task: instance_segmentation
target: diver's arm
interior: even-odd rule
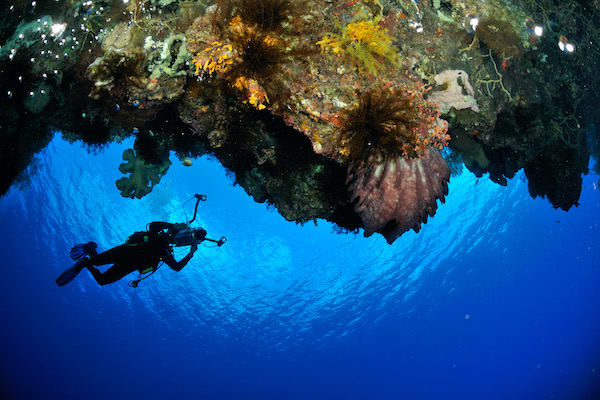
[[[170,253],[169,256],[164,258],[163,261],[172,269],[177,272],[181,271],[187,264],[193,256],[197,248],[197,244],[193,244],[190,248],[190,252],[184,257],[180,261],[176,261],[174,257]]]

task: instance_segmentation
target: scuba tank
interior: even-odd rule
[[[146,231],[138,231],[128,237],[125,244],[129,246],[136,246],[144,244],[149,242],[150,237],[150,233]]]

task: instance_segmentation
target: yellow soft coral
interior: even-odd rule
[[[226,44],[216,41],[202,52],[198,53],[194,61],[196,68],[196,75],[201,70],[208,72],[211,76],[214,72],[223,73],[227,71],[233,63],[233,60],[231,59],[232,47],[230,44]]]
[[[391,37],[388,35],[387,30],[383,29],[379,26],[379,17],[372,20],[361,21],[348,24],[345,29],[344,36],[350,39],[353,46],[357,46],[364,42],[372,52],[386,58],[395,58],[395,50],[393,46]]]
[[[265,102],[267,104],[270,104],[267,94],[264,90],[259,84],[256,80],[247,78],[242,76],[243,77],[238,77],[232,85],[234,87],[243,92],[247,100],[242,101],[245,104],[249,103],[257,109],[262,110],[266,108]]]
[[[233,17],[229,24],[230,31],[234,36],[241,37],[247,37],[252,35],[256,33],[258,29],[256,25],[252,25],[246,24],[242,19],[240,15]]]
[[[376,74],[382,65],[380,61],[384,59],[394,66],[398,66],[399,55],[397,50],[393,44],[393,41],[386,29],[380,26],[381,18],[378,16],[372,19],[365,19],[350,23],[343,27],[341,34],[330,34],[325,36],[319,41],[315,43],[320,46],[322,53],[332,52],[338,55],[347,55],[361,68],[365,69],[372,74]]]
[[[330,51],[338,55],[339,55],[342,50],[340,46],[340,42],[334,37],[326,36],[320,41],[316,42],[316,44],[320,46],[321,50],[322,53],[326,53]]]

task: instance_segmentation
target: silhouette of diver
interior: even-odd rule
[[[161,261],[175,271],[179,271],[184,268],[193,256],[198,244],[205,240],[213,242],[220,246],[225,242],[226,238],[215,240],[206,238],[207,232],[201,228],[190,228],[185,224],[177,224],[157,221],[149,224],[147,231],[136,232],[127,239],[126,243],[98,254],[96,250],[97,246],[94,242],[79,244],[73,247],[70,255],[73,260],[78,260],[72,267],[59,276],[56,282],[59,286],[63,286],[75,278],[86,267],[99,285],[106,285],[117,281],[134,271],[138,271],[140,274],[153,273],[157,270]],[[179,261],[174,260],[172,246],[191,246],[188,254]],[[104,272],[100,272],[95,266],[114,264]],[[135,287],[143,278],[130,282],[130,286]]]

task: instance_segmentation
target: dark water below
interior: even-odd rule
[[[526,180],[520,174],[505,188],[464,173],[451,181],[449,199],[418,235],[410,232],[389,247],[382,238],[335,234],[328,223],[300,226],[287,222],[274,210],[253,202],[240,187],[234,187],[218,163],[203,158],[187,169],[175,161],[164,180],[143,200],[122,199],[115,186],[121,154],[131,143],[114,144],[96,156],[56,138],[41,155],[29,186],[0,198],[0,258],[5,277],[0,282],[2,325],[1,389],[6,399],[120,399],[124,398],[293,399],[595,399],[600,392],[600,191],[594,186],[599,176],[585,176],[580,206],[566,213],[552,208],[547,201],[528,197]],[[76,242],[94,240],[104,249],[120,244],[128,235],[155,220],[184,221],[183,204],[195,193],[206,193],[209,200],[201,205],[198,223],[213,237],[228,236],[229,242],[221,248],[200,248],[191,263],[178,274],[164,267],[134,290],[127,286],[128,278],[110,286],[99,288],[86,271],[65,288],[57,288],[53,280],[70,264],[69,249]],[[186,206],[188,217],[193,211],[193,201]]]

